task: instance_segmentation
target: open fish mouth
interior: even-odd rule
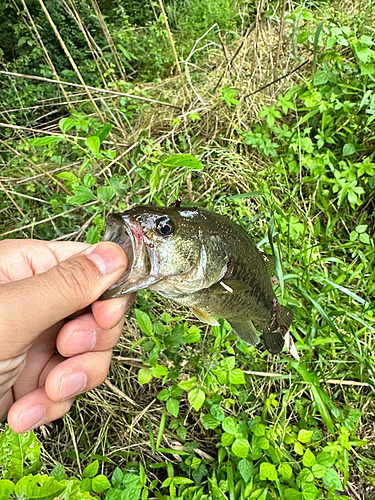
[[[140,288],[135,288],[134,275],[140,274],[136,271],[137,263],[144,252],[142,252],[144,245],[141,231],[134,222],[129,221],[129,219],[118,214],[112,214],[108,216],[105,233],[102,241],[109,241],[118,244],[124,250],[127,255],[128,261],[128,265],[127,270],[124,275],[101,296],[99,300],[103,300],[120,296],[135,291]]]
[[[112,214],[107,219],[106,229],[102,241],[109,241],[118,244],[126,252],[128,259],[128,266],[127,270],[116,283],[103,293],[99,299],[104,300],[135,292],[141,289],[148,288],[161,279],[156,277],[154,266],[155,261],[152,246],[146,244],[144,235],[141,226],[128,215]]]
[[[107,221],[105,233],[102,241],[109,241],[117,244],[126,252],[128,259],[128,269],[124,276],[130,273],[134,260],[134,256],[138,254],[140,249],[139,249],[142,237],[133,227],[133,231],[127,221],[123,219],[121,215],[117,214],[112,214],[108,217]]]

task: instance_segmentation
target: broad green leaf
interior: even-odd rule
[[[359,41],[367,45],[373,45],[374,43],[371,37],[367,35],[362,35],[359,37]]]
[[[325,70],[321,70],[317,72],[316,73],[313,81],[314,85],[322,85],[328,82],[330,78],[330,73]]]
[[[98,199],[104,203],[108,202],[115,196],[116,192],[114,187],[110,186],[100,186],[97,190],[97,195]]]
[[[66,171],[68,172],[63,172],[56,174],[56,177],[61,179],[65,180],[68,185],[71,186],[76,183],[78,183],[78,177],[72,172]]]
[[[312,464],[311,470],[315,478],[321,478],[325,475],[327,468],[326,466],[316,463],[313,466]]]
[[[231,434],[224,432],[221,437],[221,443],[225,448],[225,446],[229,446],[234,442],[235,438],[233,434]]]
[[[342,152],[343,156],[349,156],[355,153],[356,150],[354,144],[350,143],[346,143],[343,147],[343,148]]]
[[[228,371],[230,371],[234,369],[235,363],[235,358],[234,356],[230,356],[225,358],[220,361],[220,366],[224,369]]]
[[[1,479],[0,482],[0,499],[3,500],[8,500],[11,493],[13,492],[14,488],[14,483],[11,481],[7,479]]]
[[[87,188],[91,188],[95,183],[96,182],[94,177],[91,173],[87,173],[82,180],[83,185],[87,187]]]
[[[212,404],[210,410],[211,415],[218,421],[221,422],[224,420],[225,415],[223,411],[220,407],[220,406],[216,404]]]
[[[171,398],[167,400],[166,407],[169,413],[173,415],[176,419],[177,418],[179,411],[179,401],[173,398]]]
[[[185,441],[186,440],[187,430],[185,427],[179,426],[176,432],[179,438],[183,441]]]
[[[288,500],[303,500],[302,493],[301,493],[294,489],[290,488],[286,488],[283,492],[284,494],[284,498]]]
[[[64,479],[61,483],[65,488],[63,492],[57,497],[54,497],[62,500],[94,500],[90,493],[81,489],[82,485],[82,481],[79,481],[77,478],[73,477],[69,479]]]
[[[321,491],[313,484],[303,484],[302,487],[302,491],[303,499],[306,500],[314,500],[320,496]]]
[[[182,381],[178,383],[178,387],[184,390],[189,391],[195,386],[197,381],[196,378],[197,377],[193,377],[188,380],[182,380]]]
[[[252,463],[245,458],[241,459],[238,464],[238,469],[241,475],[245,482],[245,483],[249,483],[248,482],[253,475],[254,473],[254,467]]]
[[[110,488],[111,488],[111,484],[105,475],[97,475],[99,476],[95,476],[92,480],[92,491],[96,493],[101,493]]]
[[[118,486],[122,483],[123,473],[119,467],[118,468],[117,466],[112,475],[111,481],[113,486]]]
[[[306,444],[310,442],[313,434],[313,431],[311,430],[301,429],[298,433],[298,440],[302,443]]]
[[[61,136],[47,136],[41,138],[31,139],[27,142],[30,144],[34,146],[43,146],[47,145],[52,144],[59,141],[65,137]]]
[[[287,463],[284,462],[280,464],[278,468],[278,474],[285,482],[289,482],[293,475],[293,470],[291,466]]]
[[[179,155],[174,155],[169,157],[165,159],[160,162],[163,166],[174,167],[186,167],[191,169],[200,170],[204,169],[202,163],[193,156],[188,154],[183,154]]]
[[[151,368],[151,372],[154,377],[159,378],[168,375],[169,372],[167,367],[157,364],[156,366]]]
[[[275,465],[268,462],[262,462],[260,466],[260,480],[267,480],[274,481],[278,478],[277,471]]]
[[[322,479],[324,484],[328,488],[334,487],[336,489],[334,490],[343,491],[343,488],[338,474],[336,470],[332,468],[328,468]]]
[[[296,478],[296,483],[299,485],[301,485],[305,483],[311,483],[314,481],[314,477],[310,469],[308,468],[303,468]]]
[[[237,434],[239,431],[239,427],[233,417],[225,417],[222,423],[222,427],[224,431],[230,434]]]
[[[147,369],[140,369],[138,372],[138,381],[140,385],[143,385],[147,383],[151,380],[153,376],[151,370]]]
[[[90,136],[85,141],[87,146],[92,153],[99,153],[100,147],[101,142],[99,137],[95,136]]]
[[[249,498],[252,500],[266,500],[268,491],[268,490],[267,486],[266,488],[263,489],[263,488],[258,489],[252,492]]]
[[[158,399],[161,401],[167,401],[170,397],[170,393],[168,389],[162,389],[157,396],[157,400]]]
[[[142,487],[139,476],[131,473],[124,473],[121,488],[122,489],[112,488],[106,493],[105,500],[139,500],[141,493]]]
[[[366,233],[362,233],[359,235],[359,239],[362,243],[366,244],[370,244],[370,239],[368,234]]]
[[[99,468],[99,464],[98,460],[96,460],[90,464],[83,470],[82,474],[82,478],[91,478],[95,476],[98,472]]]
[[[248,440],[244,438],[236,438],[231,448],[233,454],[241,458],[246,458],[249,452],[250,448],[250,446]]]
[[[58,127],[59,125],[60,130],[65,134],[67,132],[76,125],[76,121],[74,119],[70,118],[62,118],[59,122]]]
[[[303,457],[302,462],[305,467],[312,467],[316,461],[315,456],[311,451],[310,449],[307,449],[304,454]]]
[[[321,465],[326,466],[324,467],[329,468],[334,464],[335,460],[335,459],[330,453],[326,452],[320,452],[316,457],[316,462]]]
[[[229,372],[228,376],[230,384],[244,384],[245,382],[245,380],[243,372],[239,369],[234,369],[230,371]]]
[[[65,490],[66,486],[54,478],[49,476],[35,475],[31,475],[31,474],[20,479],[15,486],[14,493],[17,498],[31,500],[31,499],[46,500],[52,500],[60,495]]]
[[[152,336],[152,326],[150,318],[147,313],[144,312],[139,309],[134,310],[137,323],[141,330],[148,336]]]
[[[103,142],[108,136],[110,132],[113,127],[111,124],[107,123],[105,123],[96,133],[95,135],[100,139],[100,142]]]
[[[213,429],[219,426],[220,424],[212,415],[208,414],[201,416],[201,421],[205,429]]]
[[[40,448],[35,435],[32,431],[24,434],[16,434],[7,426],[2,431],[0,437],[0,461],[3,473],[3,479],[9,479],[17,481],[23,476],[31,473],[35,473],[40,469],[41,465],[39,458],[40,454]]]
[[[184,391],[180,388],[177,386],[170,386],[169,389],[171,397],[175,398],[179,398],[183,393]]]
[[[191,390],[188,394],[188,399],[191,406],[197,411],[201,408],[205,400],[205,393],[200,389],[196,388]]]
[[[187,333],[183,335],[183,338],[186,343],[193,343],[198,342],[201,338],[202,331],[197,327],[193,325],[193,326],[190,327]]]
[[[65,473],[63,466],[59,463],[58,462],[52,471],[51,471],[50,475],[56,479],[56,480],[61,481],[65,479],[66,478]]]
[[[260,423],[255,423],[253,427],[253,431],[254,435],[259,437],[261,436],[265,436],[265,430],[266,430],[264,425]]]
[[[93,197],[93,192],[88,188],[84,186],[77,186],[74,190],[74,195],[66,198],[66,202],[73,205],[82,205],[91,201]]]
[[[302,445],[301,443],[297,441],[294,445],[294,450],[297,454],[302,456],[304,454],[304,450]]]

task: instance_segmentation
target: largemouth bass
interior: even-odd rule
[[[196,207],[184,208],[176,205],[167,207],[139,206],[118,214],[111,214],[108,218],[103,241],[111,241],[120,245],[127,254],[129,262],[127,272],[101,296],[101,300],[116,297],[142,289],[150,289],[187,307],[201,320],[211,325],[219,325],[215,317],[226,319],[240,338],[250,345],[257,345],[259,341],[257,330],[261,330],[263,340],[268,351],[275,355],[283,349],[285,335],[293,319],[292,311],[279,304],[273,289],[270,276],[274,258],[261,252],[242,228],[225,216]]]

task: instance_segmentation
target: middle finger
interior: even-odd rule
[[[99,326],[92,313],[87,313],[67,323],[63,326],[58,334],[56,341],[57,348],[60,354],[65,357],[70,357],[90,351],[106,351],[116,345],[121,335],[124,322],[124,315],[122,315],[117,323],[112,328],[104,329]]]

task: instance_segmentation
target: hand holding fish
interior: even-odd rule
[[[6,240],[0,242],[0,418],[8,416],[9,426],[16,432],[21,433],[60,417],[68,411],[76,395],[98,386],[106,377],[111,357],[111,349],[118,341],[122,330],[124,314],[133,301],[133,294],[103,302],[96,301],[102,293],[125,273],[127,265],[126,253],[113,243],[101,243],[95,246],[76,242],[50,242],[31,240]]]

